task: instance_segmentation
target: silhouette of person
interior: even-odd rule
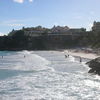
[[[65,58],[68,58],[69,56],[70,55],[65,55]]]
[[[65,55],[65,58],[67,58],[67,55]]]
[[[80,56],[80,62],[82,62],[82,58]]]

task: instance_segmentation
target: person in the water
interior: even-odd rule
[[[65,58],[67,58],[67,55],[65,55]]]
[[[68,58],[69,56],[70,55],[65,55],[65,58]]]
[[[82,62],[82,58],[80,56],[80,62]]]

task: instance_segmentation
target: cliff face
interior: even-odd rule
[[[72,47],[79,46],[81,42],[80,42],[82,37],[80,36],[74,36],[74,37],[71,35],[47,35],[34,37],[28,36],[19,35],[21,36],[17,35],[13,35],[15,36],[8,36],[0,37],[0,50],[26,50],[24,49],[31,50],[41,50],[56,49],[62,49]]]
[[[86,32],[87,31],[83,28],[74,29],[70,29],[66,26],[67,27],[63,27],[57,26],[59,27],[53,27],[52,29],[44,28],[40,26],[36,27],[30,28],[24,28],[20,30],[12,30],[12,32],[10,32],[8,36],[6,36],[0,37],[0,50],[25,50],[23,49],[32,50],[55,49],[61,49],[74,47],[79,46],[87,46],[89,42],[90,41],[89,36],[90,33]]]
[[[14,30],[14,29],[6,36],[0,37],[0,50],[21,50],[25,49],[29,50],[40,49],[38,50],[45,49],[60,49],[72,47],[81,46],[86,46],[94,48],[100,48],[100,22],[94,22],[94,24],[92,28],[92,31],[86,31],[86,29],[84,28],[72,28],[74,29],[67,27],[69,26],[62,26],[64,27],[59,26],[55,26],[52,28],[51,29],[45,28],[41,26],[34,27],[28,28],[24,28],[24,27],[20,30]]]

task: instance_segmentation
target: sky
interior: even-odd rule
[[[24,26],[25,27],[35,27],[39,25],[43,26],[44,27],[50,28],[54,26],[54,25],[67,26],[71,28],[79,28],[83,27],[87,29],[88,30],[90,30],[92,26],[94,21],[100,21],[100,0],[0,0],[0,35],[7,34],[13,29],[18,30],[16,29],[20,29]]]

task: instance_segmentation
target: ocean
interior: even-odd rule
[[[80,63],[78,59],[69,55],[69,57],[65,58],[65,56],[64,52],[58,51],[0,51],[0,100],[100,100],[100,76],[94,75],[88,73],[89,68],[88,67],[85,63],[89,60],[85,59]]]

